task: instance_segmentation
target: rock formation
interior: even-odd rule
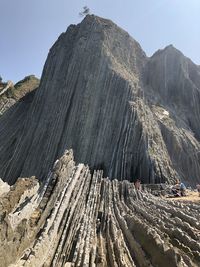
[[[71,26],[58,39],[50,50],[43,72],[39,88],[32,97],[32,103],[22,102],[0,119],[0,129],[3,129],[0,136],[0,176],[10,184],[14,183],[18,177],[38,176],[40,180],[46,181],[49,170],[56,159],[62,156],[66,149],[73,149],[76,162],[81,162],[89,165],[92,170],[102,169],[105,175],[120,180],[127,179],[132,180],[139,176],[145,183],[173,182],[177,177],[191,185],[195,185],[200,178],[200,87],[200,69],[180,52],[171,46],[157,52],[150,58],[146,56],[139,44],[124,31],[110,21],[92,15],[85,18],[81,24]]]
[[[4,82],[0,81],[0,114],[1,115],[18,101],[23,97],[30,92],[31,92],[36,89],[39,85],[39,79],[38,79],[33,75],[28,75],[30,76],[26,76],[25,78],[14,85],[12,81],[7,81],[9,82],[3,83]]]
[[[126,180],[122,181],[103,179],[103,171],[95,171],[92,175],[87,165],[74,163],[72,151],[67,151],[54,165],[53,170],[49,172],[47,180],[40,185],[36,177],[18,179],[15,185],[11,186],[9,193],[0,198],[0,261],[2,267],[47,267],[51,266],[60,267],[96,266],[109,267],[119,266],[130,267],[136,266],[183,267],[198,267],[200,263],[200,225],[199,204],[184,204],[170,200],[155,197],[149,193],[135,190],[133,184]]]

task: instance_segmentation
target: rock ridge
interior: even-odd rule
[[[0,243],[0,257],[2,266],[7,267],[53,266],[57,267],[100,266],[107,266],[111,267],[118,266],[146,266],[198,267],[200,262],[200,256],[199,233],[200,229],[199,218],[199,204],[191,203],[186,204],[153,196],[147,192],[135,190],[134,185],[126,180],[122,181],[104,179],[102,171],[94,171],[93,176],[88,167],[83,164],[75,164],[72,151],[66,151],[62,157],[55,162],[53,169],[49,173],[48,178],[41,186],[35,178],[18,179],[16,184],[12,186],[8,195],[0,198],[0,216],[1,220]],[[11,207],[7,205],[7,199],[13,199]]]
[[[116,178],[120,180],[127,179],[131,181],[140,177],[144,183],[158,183],[162,182],[173,183],[175,179],[180,178],[187,184],[194,185],[199,182],[200,164],[200,104],[200,72],[198,67],[177,50],[170,46],[148,58],[138,43],[126,32],[110,21],[96,16],[88,16],[79,24],[70,26],[66,32],[62,34],[50,50],[42,75],[40,86],[33,96],[26,115],[21,114],[21,118],[17,130],[13,131],[14,114],[8,121],[6,116],[0,119],[0,129],[4,129],[5,121],[8,126],[0,138],[0,176],[10,184],[14,183],[19,176],[24,177],[36,176],[41,180],[46,180],[50,169],[57,158],[61,157],[66,149],[73,149],[76,162],[82,162],[89,165],[92,170],[103,169],[105,175],[112,179]],[[18,112],[24,113],[24,105],[17,105]],[[12,143],[7,137],[12,131]],[[9,114],[16,113],[14,108]]]
[[[18,101],[27,94],[36,89],[39,85],[39,79],[37,78],[33,75],[28,75],[30,76],[27,76],[22,80],[18,82],[15,85],[12,81],[4,82],[0,82],[0,115],[1,115],[7,110],[10,108]]]

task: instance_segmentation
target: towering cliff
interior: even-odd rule
[[[163,50],[157,52],[150,58],[146,66],[145,81],[145,87],[144,91],[147,96],[152,111],[161,131],[162,137],[168,150],[168,156],[171,160],[173,168],[179,173],[180,177],[190,184],[192,184],[199,181],[200,161],[200,88],[200,72],[198,67],[191,60],[187,58],[179,51],[170,45]]]
[[[59,38],[50,50],[44,69],[40,85],[37,90],[29,90],[29,78],[4,91],[0,100],[11,97],[13,106],[4,109],[0,118],[0,176],[11,185],[0,180],[0,266],[5,267],[50,267],[79,267],[83,266],[114,267],[119,266],[158,267],[200,267],[200,226],[199,205],[195,203],[186,203],[154,196],[147,190],[136,190],[130,180],[140,177],[143,183],[173,182],[175,178],[180,178],[190,185],[194,185],[200,178],[200,69],[180,52],[171,45],[157,52],[150,58],[145,55],[139,44],[124,31],[110,21],[94,16],[88,16],[78,25],[72,25]]]
[[[32,98],[32,102],[28,105],[22,102],[0,119],[0,176],[12,185],[19,176],[29,177],[35,175],[41,180],[46,180],[49,170],[56,159],[63,155],[65,149],[73,149],[76,162],[82,162],[88,164],[92,170],[97,169],[103,169],[104,175],[112,178],[132,180],[139,176],[144,183],[171,182],[178,177],[191,184],[195,184],[200,178],[200,127],[200,68],[171,46],[154,54],[151,58],[147,57],[138,43],[125,32],[110,21],[94,16],[86,16],[82,23],[70,26],[59,38],[50,50],[43,72],[40,86]]]

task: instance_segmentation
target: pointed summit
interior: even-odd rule
[[[138,43],[126,32],[109,20],[92,15],[87,15],[79,25],[71,25],[58,39],[51,49],[45,64],[39,88],[36,92],[31,103],[26,105],[16,105],[8,115],[0,118],[0,129],[5,129],[0,136],[1,155],[0,160],[0,176],[10,184],[14,183],[19,176],[24,177],[35,176],[44,181],[57,158],[61,157],[66,149],[73,149],[76,162],[88,164],[92,170],[102,169],[105,176],[122,180],[127,179],[132,181],[137,178],[141,178],[143,183],[152,183],[171,182],[178,178],[185,180],[192,179],[194,184],[199,178],[200,164],[197,152],[200,148],[200,126],[199,95],[200,81],[197,67],[190,64],[187,59],[171,45],[148,59]],[[188,160],[188,147],[191,152],[191,160]]]
[[[163,49],[160,49],[153,54],[151,58],[153,59],[154,57],[161,56],[173,55],[175,56],[177,55],[185,57],[184,56],[177,48],[176,48],[171,44],[167,46]]]

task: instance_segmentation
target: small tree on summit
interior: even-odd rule
[[[89,14],[90,14],[90,9],[86,6],[84,6],[83,9],[79,14],[80,17],[83,17]]]

